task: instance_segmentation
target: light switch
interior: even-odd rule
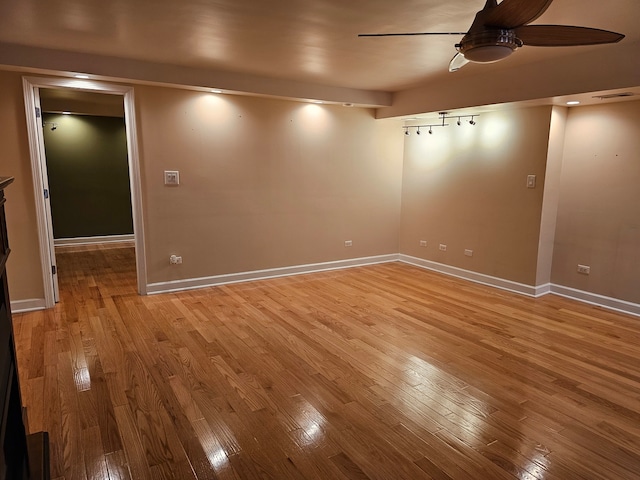
[[[536,175],[528,175],[527,178],[527,188],[535,188],[536,186]]]
[[[179,185],[179,171],[164,171],[164,184],[167,185]]]

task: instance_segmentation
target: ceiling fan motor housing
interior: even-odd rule
[[[491,63],[496,62],[505,58],[518,48],[522,47],[523,43],[516,35],[513,30],[505,29],[490,29],[465,35],[460,43],[455,46],[461,54],[469,61],[479,63]]]

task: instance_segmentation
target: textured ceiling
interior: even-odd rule
[[[447,75],[470,76],[486,70],[514,68],[543,59],[558,58],[589,49],[616,49],[618,45],[556,48],[525,47],[504,62],[492,65],[470,65],[453,75],[447,72],[448,62],[455,52],[456,36],[390,38],[358,38],[357,33],[417,31],[466,31],[485,0],[405,0],[401,2],[385,0],[114,0],[4,0],[0,5],[0,42],[11,44],[213,70],[248,74],[315,84],[366,90],[397,91],[436,80]],[[623,42],[639,42],[640,0],[555,0],[545,14],[535,24],[572,24],[618,31],[628,36]]]

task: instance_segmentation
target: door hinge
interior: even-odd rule
[[[48,189],[44,189],[44,198],[47,199],[49,198],[49,194]]]
[[[40,118],[41,116],[40,108],[38,107],[36,107],[35,110],[36,118]]]
[[[57,273],[57,267],[54,265],[52,265],[52,275],[56,275]]]

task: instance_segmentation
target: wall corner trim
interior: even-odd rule
[[[383,255],[342,260],[311,264],[252,271],[204,277],[147,284],[147,294],[153,294],[168,293],[214,286],[296,275],[349,268],[368,265],[398,261],[398,254]]]
[[[552,286],[551,283],[549,283],[541,285],[539,285],[535,287],[534,286],[535,292],[533,296],[537,298],[548,294],[551,293]]]
[[[22,313],[39,310],[42,310],[46,308],[46,302],[44,298],[40,299],[31,299],[12,301],[10,302],[12,313]]]
[[[537,287],[516,282],[487,275],[423,259],[402,254],[400,254],[398,259],[402,262],[455,277],[497,288],[533,297],[538,297],[544,295],[549,292],[548,285],[543,285]]]
[[[604,308],[640,317],[640,304],[630,302],[589,292],[571,288],[566,286],[551,284],[551,293],[557,295]]]

